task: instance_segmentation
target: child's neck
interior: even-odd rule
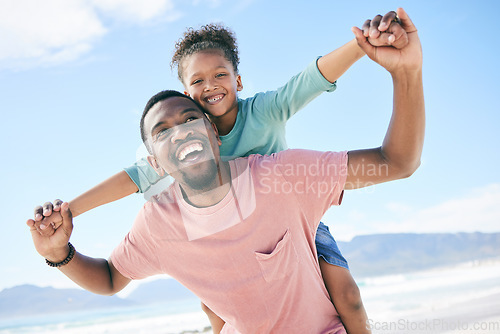
[[[224,136],[230,133],[234,126],[236,122],[238,110],[237,106],[234,111],[228,112],[218,117],[211,116],[211,120],[213,121],[217,128],[219,135]]]

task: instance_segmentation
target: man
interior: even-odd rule
[[[49,238],[47,230],[40,227],[48,222],[28,221],[36,249],[47,261],[85,289],[99,294],[113,294],[124,288],[131,280],[162,273],[172,276],[194,292],[203,302],[226,322],[221,333],[345,333],[323,283],[316,256],[314,238],[319,220],[330,206],[340,204],[344,189],[352,189],[410,176],[419,165],[424,135],[424,109],[422,79],[422,57],[419,39],[415,28],[404,11],[399,10],[402,25],[408,34],[409,44],[401,50],[371,46],[358,28],[353,29],[358,42],[369,57],[387,69],[392,75],[394,86],[394,109],[386,137],[380,148],[337,153],[291,150],[268,156],[252,156],[227,162],[219,158],[217,129],[210,124],[199,105],[181,93],[166,91],[155,95],[147,104],[141,120],[141,135],[151,154],[148,160],[160,175],[167,172],[176,180],[173,185],[143,207],[127,237],[113,252],[109,260],[89,258],[79,253],[68,243],[73,227],[68,204],[64,203],[61,209],[62,222]],[[380,171],[365,176],[363,170]]]

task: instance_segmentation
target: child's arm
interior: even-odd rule
[[[360,48],[355,39],[354,39],[337,49],[318,59],[317,64],[318,68],[321,73],[328,81],[332,83],[336,81],[357,61],[365,55],[364,51]]]
[[[148,190],[151,186],[160,180],[161,178],[149,164],[145,159],[140,159],[135,164],[116,174],[94,187],[69,202],[74,217],[99,206],[105,204],[115,201],[137,192],[143,193]],[[40,207],[35,210],[35,221],[39,221],[44,217],[50,216],[52,210],[47,209],[44,204],[44,208]]]
[[[365,37],[369,37],[370,44],[374,46],[393,46],[400,49],[406,46],[408,42],[406,32],[397,22],[393,22],[396,18],[396,12],[392,11],[384,15],[383,17],[379,15],[372,20],[367,20],[363,26],[363,30]],[[332,83],[336,81],[357,61],[366,54],[359,46],[355,38],[349,42],[337,49],[318,59],[317,65],[320,72],[328,81]],[[380,29],[385,31],[383,33],[376,27],[380,23]]]
[[[137,192],[138,188],[125,171],[121,171],[94,187],[70,201],[69,204],[74,217],[75,217],[98,206],[112,202]]]

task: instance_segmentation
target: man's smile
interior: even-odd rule
[[[180,145],[177,151],[176,155],[177,159],[181,162],[186,161],[184,160],[191,162],[195,160],[196,160],[196,158],[200,156],[200,151],[201,153],[204,149],[203,144],[198,140],[194,140]]]

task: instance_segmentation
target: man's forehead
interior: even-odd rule
[[[159,120],[160,119],[166,120],[170,119],[174,119],[182,115],[187,112],[195,112],[204,115],[204,113],[191,99],[177,96],[166,99],[158,102],[152,107],[146,116],[146,122],[150,124]]]

